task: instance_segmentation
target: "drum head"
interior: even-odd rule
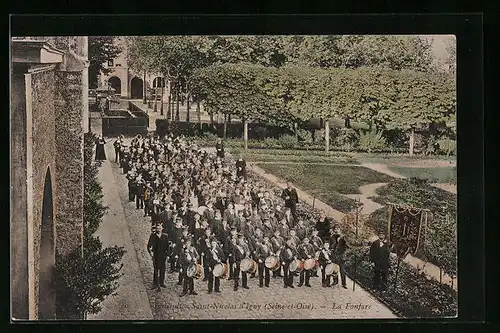
[[[313,269],[314,268],[316,263],[314,259],[307,259],[306,261],[305,259],[304,265],[304,269],[309,270]]]
[[[274,267],[276,264],[277,259],[275,257],[271,256],[267,258],[266,258],[265,262],[265,266],[270,269],[274,268]]]
[[[289,266],[289,270],[292,272],[296,271],[298,267],[297,262],[296,260],[295,260],[291,262]]]
[[[197,269],[196,265],[193,264],[189,266],[188,267],[186,272],[187,276],[191,278],[192,277],[196,274]]]
[[[224,273],[225,268],[222,264],[218,264],[214,266],[213,272],[214,276],[219,277],[221,277]]]
[[[244,259],[243,261],[242,259],[241,266],[241,270],[245,272],[246,272],[250,270],[252,266],[252,263],[250,259]]]

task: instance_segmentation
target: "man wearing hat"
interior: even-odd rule
[[[216,293],[220,293],[220,278],[213,275],[213,271],[214,267],[218,264],[224,263],[226,260],[224,253],[220,247],[215,239],[210,242],[211,246],[208,250],[206,255],[204,259],[206,259],[209,267],[208,272],[208,293],[211,294],[213,289]]]
[[[128,173],[126,177],[128,180],[129,202],[133,202],[136,195],[137,183],[137,181],[135,175],[131,172],[129,173]]]
[[[237,238],[232,238],[232,255],[234,259],[234,270],[233,274],[234,284],[234,291],[238,291],[239,283],[240,272],[241,272],[242,284],[243,289],[249,289],[247,282],[247,272],[241,271],[240,267],[241,261],[245,258],[250,258],[250,251],[247,245],[244,240],[243,234],[239,233]]]
[[[178,271],[180,267],[178,259],[182,248],[182,220],[175,220],[175,226],[173,227],[170,235],[171,249],[170,253],[171,253],[169,260],[170,264],[170,273]]]
[[[301,219],[299,219],[295,228],[296,234],[297,237],[301,240],[303,240],[307,235],[307,229],[305,225],[304,226],[304,221]]]
[[[198,250],[202,257],[204,272],[204,277],[203,281],[207,281],[209,274],[209,269],[208,271],[209,266],[208,257],[208,252],[210,251],[211,245],[211,241],[216,239],[215,238],[212,234],[210,228],[205,228],[204,231],[203,235],[201,235],[198,239],[197,244],[198,246]]]
[[[289,232],[289,236],[293,241],[294,245],[296,246],[300,245],[302,241],[296,236],[296,232],[295,229],[291,229]]]
[[[389,243],[385,237],[385,232],[379,232],[379,238],[373,242],[370,248],[370,260],[374,266],[374,270],[373,285],[375,289],[379,289],[384,290],[387,288],[387,277],[390,264],[390,253],[392,245]]]
[[[273,237],[271,238],[272,250],[277,256],[280,256],[281,251],[285,244],[284,240],[283,239],[280,235],[280,231],[275,229]],[[280,269],[273,271],[273,277],[282,277],[281,271],[283,268],[282,266]]]
[[[296,206],[298,202],[298,197],[296,189],[292,187],[291,186],[289,182],[286,182],[286,187],[283,191],[281,195],[281,198],[285,200],[285,207],[290,209],[293,216],[296,220]]]
[[[292,239],[288,238],[285,245],[280,253],[280,258],[283,269],[284,274],[283,276],[284,288],[294,288],[293,283],[293,278],[294,274],[289,271],[289,266],[292,261],[297,258],[297,249],[293,246]]]
[[[236,176],[238,179],[242,178],[246,179],[246,163],[242,156],[240,156],[238,160],[236,162]]]
[[[163,230],[161,224],[157,224],[155,227],[155,232],[150,235],[147,246],[148,253],[149,253],[153,260],[154,271],[153,278],[153,289],[157,288],[160,292],[160,287],[166,287],[164,283],[165,276],[166,262],[168,247],[168,240],[167,235],[163,234],[162,231]]]
[[[194,278],[187,276],[187,270],[190,265],[195,264],[199,261],[199,257],[198,253],[192,244],[192,240],[188,237],[185,241],[185,247],[182,252],[181,259],[181,263],[183,275],[183,292],[178,296],[182,297],[188,294],[188,290],[190,295],[198,295],[194,290]]]
[[[298,250],[298,258],[303,261],[307,260],[312,258],[314,254],[314,250],[313,246],[309,243],[308,237],[304,238],[302,243],[298,243],[296,244],[300,244],[297,250]],[[309,284],[310,275],[310,271],[308,270],[303,269],[300,273],[299,282],[298,287],[301,287],[304,283],[304,279],[305,281],[305,286],[307,287],[311,287],[310,282]]]
[[[150,182],[148,182],[145,184],[144,193],[144,217],[152,215],[151,214],[152,198],[154,194]]]
[[[138,178],[136,189],[136,209],[143,209],[144,207],[144,198],[145,184],[143,179],[141,177],[139,180]]]
[[[289,228],[287,224],[285,219],[283,217],[280,221],[280,224],[277,229],[278,230],[280,231],[280,235],[283,237],[287,238],[289,235]]]
[[[348,246],[346,242],[345,238],[340,232],[340,228],[334,228],[332,239],[336,239],[332,250],[334,261],[339,267],[339,271],[341,279],[342,287],[347,290],[346,282],[345,263],[345,253]]]
[[[310,243],[313,245],[315,253],[319,255],[319,251],[323,248],[323,243],[322,239],[318,236],[318,230],[316,229],[312,229],[312,234],[310,237]],[[311,276],[318,277],[318,273],[316,272]]]
[[[273,236],[275,231],[270,219],[268,215],[265,215],[263,219],[263,224],[262,229],[264,236],[266,236],[271,239]]]
[[[272,252],[269,242],[269,237],[264,237],[262,242],[258,242],[257,245],[255,256],[258,265],[259,287],[263,287],[264,285],[269,288],[270,278],[270,269],[265,266],[265,262],[266,258],[270,256]]]
[[[223,220],[227,222],[228,224],[237,228],[237,227],[235,224],[235,222],[237,218],[237,214],[234,208],[233,204],[229,203],[228,206],[228,207],[224,212],[223,216]]]
[[[228,259],[229,268],[230,268],[228,280],[232,280],[234,277],[234,267],[235,259],[233,251],[234,253],[234,245],[233,238],[236,242],[237,236],[237,232],[236,228],[230,228],[230,233],[226,238],[224,245],[224,250]]]
[[[330,287],[331,285],[331,278],[330,276],[326,276],[325,272],[325,268],[327,264],[331,263],[333,258],[332,256],[332,252],[329,246],[329,242],[325,242],[319,254],[318,260],[320,264],[322,273],[322,286],[325,287]]]

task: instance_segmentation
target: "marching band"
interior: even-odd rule
[[[343,254],[347,246],[343,237],[322,212],[316,221],[305,221],[296,210],[298,200],[297,191],[288,184],[282,192],[272,196],[272,190],[246,176],[246,164],[242,156],[235,162],[224,157],[224,149],[221,141],[217,142],[216,154],[210,154],[185,141],[183,137],[175,137],[171,134],[163,138],[135,136],[128,146],[120,136],[114,143],[117,160],[128,180],[129,201],[135,202],[136,209],[144,209],[144,216],[151,218],[152,230],[147,247],[154,264],[153,288],[160,291],[164,284],[167,261],[169,265],[168,274],[178,273],[178,285],[184,286],[180,296],[196,295],[194,280],[206,282],[208,293],[221,292],[221,280],[233,280],[233,290],[250,288],[252,278],[258,278],[258,288],[269,287],[272,272],[273,278],[283,278],[283,288],[311,287],[310,279],[321,273],[323,287],[335,286],[340,271],[342,284],[345,289],[345,273],[343,267]],[[298,277],[298,284],[294,285],[294,276]]]

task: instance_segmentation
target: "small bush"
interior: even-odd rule
[[[278,141],[282,148],[287,149],[291,149],[297,146],[297,141],[295,137],[296,136],[288,135],[282,135],[278,140]]]
[[[383,136],[383,132],[381,131],[377,132],[374,128],[370,131],[362,132],[359,136],[359,140],[358,144],[361,149],[365,150],[370,153],[373,151],[377,151],[386,148],[387,144],[386,140]]]
[[[354,129],[350,128],[341,128],[340,132],[336,138],[336,140],[335,144],[339,147],[344,151],[350,152],[356,146],[358,138]]]
[[[456,153],[456,142],[455,140],[447,139],[442,139],[437,141],[439,148],[446,156],[455,155]]]

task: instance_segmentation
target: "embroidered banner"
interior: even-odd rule
[[[421,231],[424,219],[427,217],[427,212],[417,208],[392,205],[389,208],[389,240],[393,243],[396,254],[401,258],[405,257],[409,253],[415,254],[417,252],[420,245],[420,239]]]

